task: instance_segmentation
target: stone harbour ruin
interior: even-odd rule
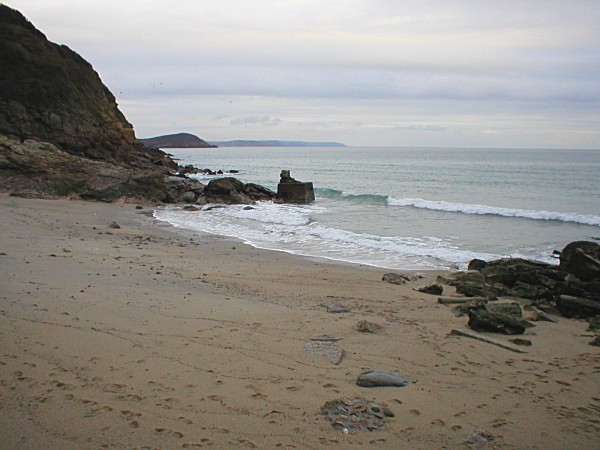
[[[280,181],[277,190],[277,194],[284,202],[288,203],[307,204],[315,201],[313,182],[300,182],[291,177],[290,170],[282,170],[280,176]]]

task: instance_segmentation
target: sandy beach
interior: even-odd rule
[[[448,335],[452,328],[466,328],[466,318],[453,316],[448,306],[437,304],[437,297],[414,291],[415,287],[432,282],[439,273],[422,271],[424,278],[399,286],[381,281],[387,270],[298,257],[283,253],[259,250],[232,239],[177,230],[148,216],[153,209],[136,210],[135,205],[56,200],[28,200],[0,195],[1,236],[0,249],[0,449],[195,448],[451,448],[588,449],[600,448],[600,351],[591,345],[585,321],[561,319],[559,323],[539,322],[524,336],[533,343],[521,354],[464,337]],[[343,434],[319,412],[326,401],[356,397],[386,403],[394,414],[379,431]],[[356,377],[366,369],[392,370],[411,377],[408,387],[358,387]],[[335,336],[346,354],[339,365],[303,349],[311,339],[323,335]],[[384,326],[383,333],[360,333],[353,328],[362,319]],[[350,313],[329,314],[324,306],[332,302],[352,308]],[[115,221],[121,228],[108,227]]]

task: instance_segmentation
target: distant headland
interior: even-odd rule
[[[177,134],[163,135],[149,138],[139,139],[139,141],[148,147],[153,148],[214,148],[216,146],[190,133],[175,133]]]
[[[231,141],[211,141],[211,144],[215,145],[218,147],[346,147],[346,144],[335,142],[319,142],[297,141],[266,140],[233,140]]]

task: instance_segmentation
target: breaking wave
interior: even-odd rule
[[[427,210],[475,215],[491,215],[534,220],[559,221],[595,226],[600,226],[600,216],[573,213],[500,207],[478,204],[456,203],[439,200],[427,200],[420,198],[395,198],[390,196],[374,194],[354,194],[334,189],[316,189],[317,197],[331,200],[344,201],[394,207],[410,207]]]
[[[398,207],[410,207],[438,211],[477,215],[494,215],[504,217],[511,217],[535,220],[548,220],[577,223],[587,225],[600,226],[600,216],[578,214],[574,213],[555,212],[540,210],[531,210],[499,207],[477,204],[454,203],[443,201],[432,201],[419,198],[400,198],[400,199],[388,197],[388,205]]]

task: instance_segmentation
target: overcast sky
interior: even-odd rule
[[[69,46],[90,62],[115,96],[139,138],[182,131],[194,133],[207,140],[264,139],[337,141],[360,146],[403,146],[600,148],[600,1],[559,0],[415,0],[41,0],[11,0],[4,3],[19,10],[52,41]]]

